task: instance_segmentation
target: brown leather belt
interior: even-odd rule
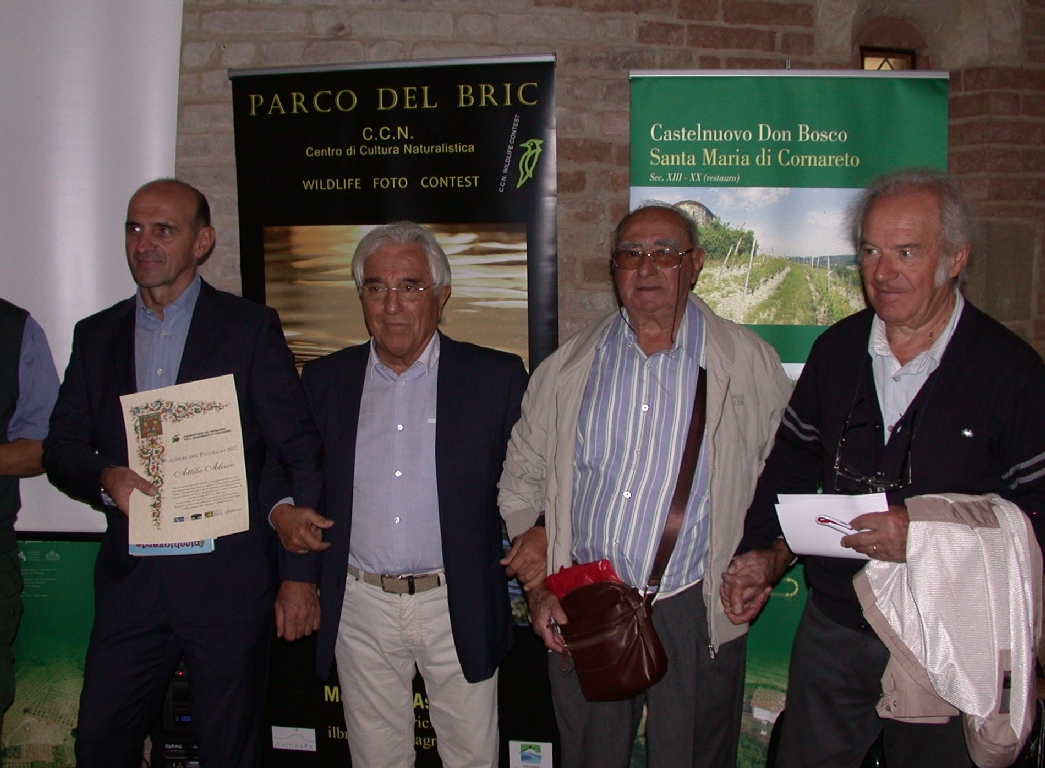
[[[365,583],[379,587],[386,593],[411,595],[428,591],[437,588],[443,583],[442,574],[436,573],[398,576],[373,574],[360,570],[349,564],[347,569],[350,576]]]

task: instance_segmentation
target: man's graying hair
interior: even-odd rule
[[[614,232],[611,251],[615,252],[619,246],[621,232],[628,221],[636,214],[642,211],[653,210],[662,210],[670,212],[677,216],[682,227],[689,235],[691,242],[691,248],[699,248],[699,236],[698,227],[694,219],[682,209],[677,206],[659,201],[645,201],[634,210],[630,212],[621,219]]]
[[[973,233],[973,217],[958,183],[953,177],[934,169],[923,168],[901,170],[885,174],[872,181],[850,205],[847,211],[847,222],[858,259],[861,252],[862,228],[866,215],[874,203],[883,198],[914,192],[928,192],[934,196],[939,206],[944,255],[951,256],[962,246],[971,244]]]
[[[353,276],[358,290],[362,293],[365,262],[380,248],[388,244],[401,245],[417,244],[424,251],[433,280],[433,288],[436,293],[451,282],[451,270],[448,259],[433,233],[426,228],[413,222],[402,221],[374,228],[361,239],[356,249],[352,263]]]

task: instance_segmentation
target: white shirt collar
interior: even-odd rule
[[[964,307],[965,301],[960,291],[955,287],[955,304],[948,322],[943,331],[930,347],[902,366],[895,357],[888,342],[885,323],[877,314],[873,318],[871,332],[868,345],[868,352],[874,357],[883,358],[891,362],[892,376],[899,372],[914,374],[933,371],[938,367],[944,352],[953,334]]]

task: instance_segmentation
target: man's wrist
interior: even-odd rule
[[[532,524],[530,527],[526,528],[510,538],[510,540],[513,544],[517,541],[524,535],[536,529],[541,529],[541,531],[545,531],[545,514],[542,512]]]
[[[784,538],[780,537],[773,542],[769,550],[775,554],[776,562],[775,572],[778,580],[785,571],[796,563],[798,558],[789,548]]]
[[[108,465],[102,469],[102,471],[99,476],[99,484],[100,494],[103,504],[115,509],[117,505],[104,486],[104,478],[108,470],[117,468],[116,465]]]
[[[294,497],[285,497],[273,505],[268,514],[268,520],[270,527],[274,529],[275,525],[273,521],[273,515],[277,508],[285,504],[290,506],[294,506]]]

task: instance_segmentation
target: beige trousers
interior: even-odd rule
[[[446,585],[415,595],[393,595],[349,576],[347,582],[335,652],[353,768],[408,768],[414,765],[414,716],[412,682],[416,668],[423,677],[429,701],[429,715],[437,737],[437,748],[444,768],[490,768],[498,763],[497,676],[474,684],[465,681],[451,631]]]

